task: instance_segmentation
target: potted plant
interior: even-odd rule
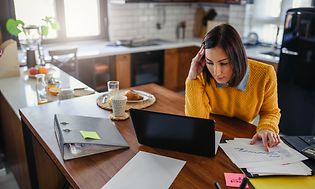
[[[17,20],[10,18],[9,18],[6,23],[6,28],[9,33],[14,36],[17,36],[23,31],[26,36],[27,34],[25,28],[32,26],[36,26],[35,25],[28,25],[26,26],[24,22],[21,20]],[[40,31],[39,29],[40,35],[42,37],[47,37],[49,33],[49,29],[59,30],[60,26],[58,22],[55,18],[46,16],[42,19],[43,23],[41,26],[38,26],[36,27],[40,27]]]
[[[25,40],[21,41],[22,42],[20,43],[25,45],[27,49],[27,55],[31,54],[34,55],[36,49],[38,52],[38,57],[41,65],[45,65],[44,61],[43,52],[41,44],[41,39],[42,41],[43,37],[47,37],[50,29],[59,30],[60,26],[56,19],[52,17],[45,16],[42,20],[43,24],[39,26],[35,25],[25,25],[25,23],[21,20],[17,20],[10,18],[7,20],[6,24],[6,28],[9,33],[14,36],[18,36],[19,34],[23,32],[25,36]],[[27,61],[28,66],[32,66],[36,63],[33,61],[31,64],[28,60],[34,60],[35,58],[36,57],[29,57],[27,56]],[[33,52],[28,52],[31,51]]]

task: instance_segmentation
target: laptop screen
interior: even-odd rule
[[[141,144],[167,149],[207,156],[215,156],[215,123],[213,120],[189,117],[143,110],[130,109],[130,113],[135,131],[137,136],[138,142]]]

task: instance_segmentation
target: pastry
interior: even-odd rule
[[[142,100],[143,98],[144,97],[138,94],[134,91],[133,90],[129,90],[123,95],[127,96],[127,100]]]

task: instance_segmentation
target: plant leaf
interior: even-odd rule
[[[41,32],[43,36],[47,37],[48,33],[48,26],[41,26]]]
[[[56,21],[51,23],[51,28],[57,30],[61,29],[60,28],[60,24]]]
[[[15,20],[11,18],[10,18],[7,20],[6,27],[7,30],[11,35],[18,36],[18,34],[22,32],[21,28],[24,26],[24,22],[20,20]]]

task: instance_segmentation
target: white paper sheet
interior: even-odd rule
[[[235,138],[237,139],[227,141],[227,143],[223,143],[219,144],[220,146],[228,156],[234,164],[235,164],[240,168],[246,168],[248,172],[253,174],[264,175],[311,175],[311,171],[304,163],[300,162],[308,158],[306,157],[295,150],[291,148],[282,142],[275,147],[269,149],[269,153],[264,150],[261,140],[257,142],[253,145],[250,144],[251,139],[239,138]]]
[[[117,174],[112,177],[110,181],[103,186],[102,189],[124,189],[128,188],[145,189],[168,189],[186,162],[181,160],[154,154],[141,151],[139,151]]]
[[[220,146],[234,163],[240,168],[253,167],[257,167],[277,165],[282,164],[295,163],[307,159],[306,157],[295,150],[287,146],[285,143],[281,142],[278,146],[271,148],[269,152],[265,151],[261,142],[257,142],[256,144],[252,145],[249,144],[250,139],[237,139],[229,141],[225,144],[225,143],[220,144]]]
[[[218,147],[223,134],[223,132],[217,131],[215,131],[215,155],[217,153]]]
[[[265,167],[247,168],[247,171],[253,174],[257,174],[262,175],[260,174],[269,175],[267,174],[276,175],[304,175],[304,176],[313,174],[312,173],[312,169],[308,168],[303,162],[300,162],[296,163],[283,165],[271,166]]]

